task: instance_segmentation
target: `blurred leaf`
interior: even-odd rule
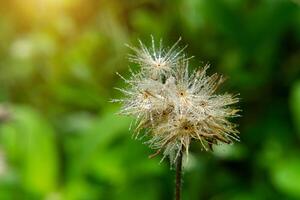
[[[141,32],[139,33],[143,33],[144,37],[148,37],[148,35],[153,34],[153,35],[158,37],[164,35],[166,32],[168,28],[168,26],[162,26],[162,24],[160,24],[166,21],[165,17],[160,15],[159,19],[158,16],[154,13],[152,13],[146,10],[138,10],[134,12],[133,11],[131,18],[132,23],[135,28]],[[162,22],[161,23],[158,23],[158,22]]]
[[[274,186],[276,187],[283,192],[290,195],[295,197],[300,198],[300,181],[299,183],[300,177],[300,170],[299,172],[300,166],[300,159],[297,157],[291,157],[283,159],[278,160],[278,162],[272,164],[274,165],[272,172],[271,170],[271,172],[272,178],[271,176]]]
[[[229,144],[219,144],[214,147],[214,151],[213,154],[218,157],[223,159],[232,160],[240,160],[245,156],[246,152],[245,153],[245,148],[239,144],[227,145]]]
[[[89,129],[85,132],[80,144],[76,157],[73,161],[77,163],[74,167],[75,173],[79,172],[84,169],[93,158],[97,157],[98,152],[105,149],[115,138],[124,133],[122,130],[128,129],[130,122],[130,118],[122,117],[116,114],[117,110],[113,109],[108,112],[104,116],[100,118],[95,120]],[[97,158],[101,160],[101,156]],[[129,138],[131,136],[128,134]]]
[[[294,123],[298,130],[299,135],[300,137],[300,80],[293,85],[291,92],[290,101],[290,103],[291,111],[293,115]]]
[[[58,180],[58,162],[57,153],[53,129],[41,115],[32,109],[25,107],[16,107],[13,111],[14,118],[12,122],[4,126],[1,132],[4,142],[8,142],[9,144],[4,144],[7,151],[15,156],[18,156],[18,160],[22,160],[21,166],[21,175],[24,186],[30,191],[39,194],[45,194],[53,191],[56,189]]]
[[[71,179],[67,182],[62,190],[62,199],[65,200],[75,200],[88,199],[86,200],[93,199],[91,200],[96,199],[104,200],[104,198],[96,198],[102,195],[101,194],[102,189],[100,188],[94,189],[98,191],[96,193],[91,186],[85,180],[76,178],[77,179]]]
[[[204,2],[200,0],[184,0],[186,1],[182,1],[182,6],[181,4],[179,10],[180,8],[181,13],[180,13],[184,21],[184,25],[187,25],[189,29],[190,29],[193,31],[197,31],[195,30],[203,28],[205,20],[204,18],[205,16],[205,9],[203,8]]]

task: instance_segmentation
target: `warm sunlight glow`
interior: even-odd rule
[[[72,4],[72,5],[78,1],[76,0],[25,0],[27,1],[21,0],[16,0],[15,2],[16,14],[20,15],[20,17],[24,17],[28,20],[47,20],[54,19],[63,14],[64,10]]]

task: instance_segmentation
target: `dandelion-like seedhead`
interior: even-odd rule
[[[175,163],[181,151],[184,151],[188,155],[190,144],[192,140],[199,140],[204,150],[212,150],[213,145],[221,143],[231,144],[234,140],[239,140],[238,131],[235,124],[231,123],[228,119],[238,116],[238,110],[231,106],[239,101],[236,95],[228,94],[216,94],[217,87],[224,81],[223,77],[216,74],[210,76],[205,73],[209,66],[207,65],[197,70],[189,72],[189,59],[183,53],[184,48],[179,48],[178,43],[180,39],[171,47],[164,50],[161,39],[157,48],[152,37],[152,45],[149,49],[139,40],[140,46],[139,48],[128,46],[133,50],[135,54],[129,56],[129,60],[139,65],[141,69],[139,72],[131,72],[131,79],[126,79],[119,75],[129,86],[124,89],[118,89],[126,96],[122,99],[118,99],[113,101],[122,103],[120,114],[133,116],[136,118],[135,127],[136,139],[141,131],[146,129],[145,133],[149,139],[146,143],[152,148],[158,150],[153,156],[162,152],[164,157],[169,157],[171,164]]]

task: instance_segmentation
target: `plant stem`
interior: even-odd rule
[[[182,160],[183,154],[182,150],[181,150],[177,159],[176,168],[176,183],[175,198],[176,200],[180,200],[181,198],[181,188],[182,172]]]

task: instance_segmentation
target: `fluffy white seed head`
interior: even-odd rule
[[[180,151],[184,151],[188,154],[191,141],[199,140],[204,150],[212,150],[213,145],[221,143],[230,143],[235,140],[239,140],[238,133],[236,125],[230,122],[229,118],[236,117],[238,110],[231,106],[239,101],[236,95],[226,94],[216,94],[217,87],[224,81],[223,77],[216,74],[209,76],[205,73],[209,67],[208,65],[189,73],[189,64],[181,49],[177,47],[179,40],[169,49],[163,49],[161,40],[158,48],[155,47],[155,43],[152,37],[152,47],[149,49],[140,41],[140,48],[130,47],[135,54],[130,56],[130,60],[140,65],[141,71],[137,73],[133,73],[129,80],[123,78],[128,85],[127,89],[118,89],[123,92],[125,97],[116,101],[122,102],[121,114],[130,115],[136,117],[136,131],[137,135],[142,130],[147,129],[146,133],[149,139],[147,142],[151,148],[158,149],[156,155],[162,151],[163,157],[170,157],[171,164],[175,163]]]
[[[163,48],[162,44],[162,40],[160,40],[158,46],[155,42],[153,37],[151,35],[151,47],[147,48],[139,39],[139,46],[138,48],[126,45],[133,50],[134,54],[129,54],[129,60],[134,63],[138,64],[141,68],[141,71],[146,74],[153,79],[157,80],[165,77],[170,75],[180,60],[184,60],[184,54],[182,53],[185,48],[180,48],[176,45],[180,42],[181,38],[179,38],[175,44],[169,48]]]

